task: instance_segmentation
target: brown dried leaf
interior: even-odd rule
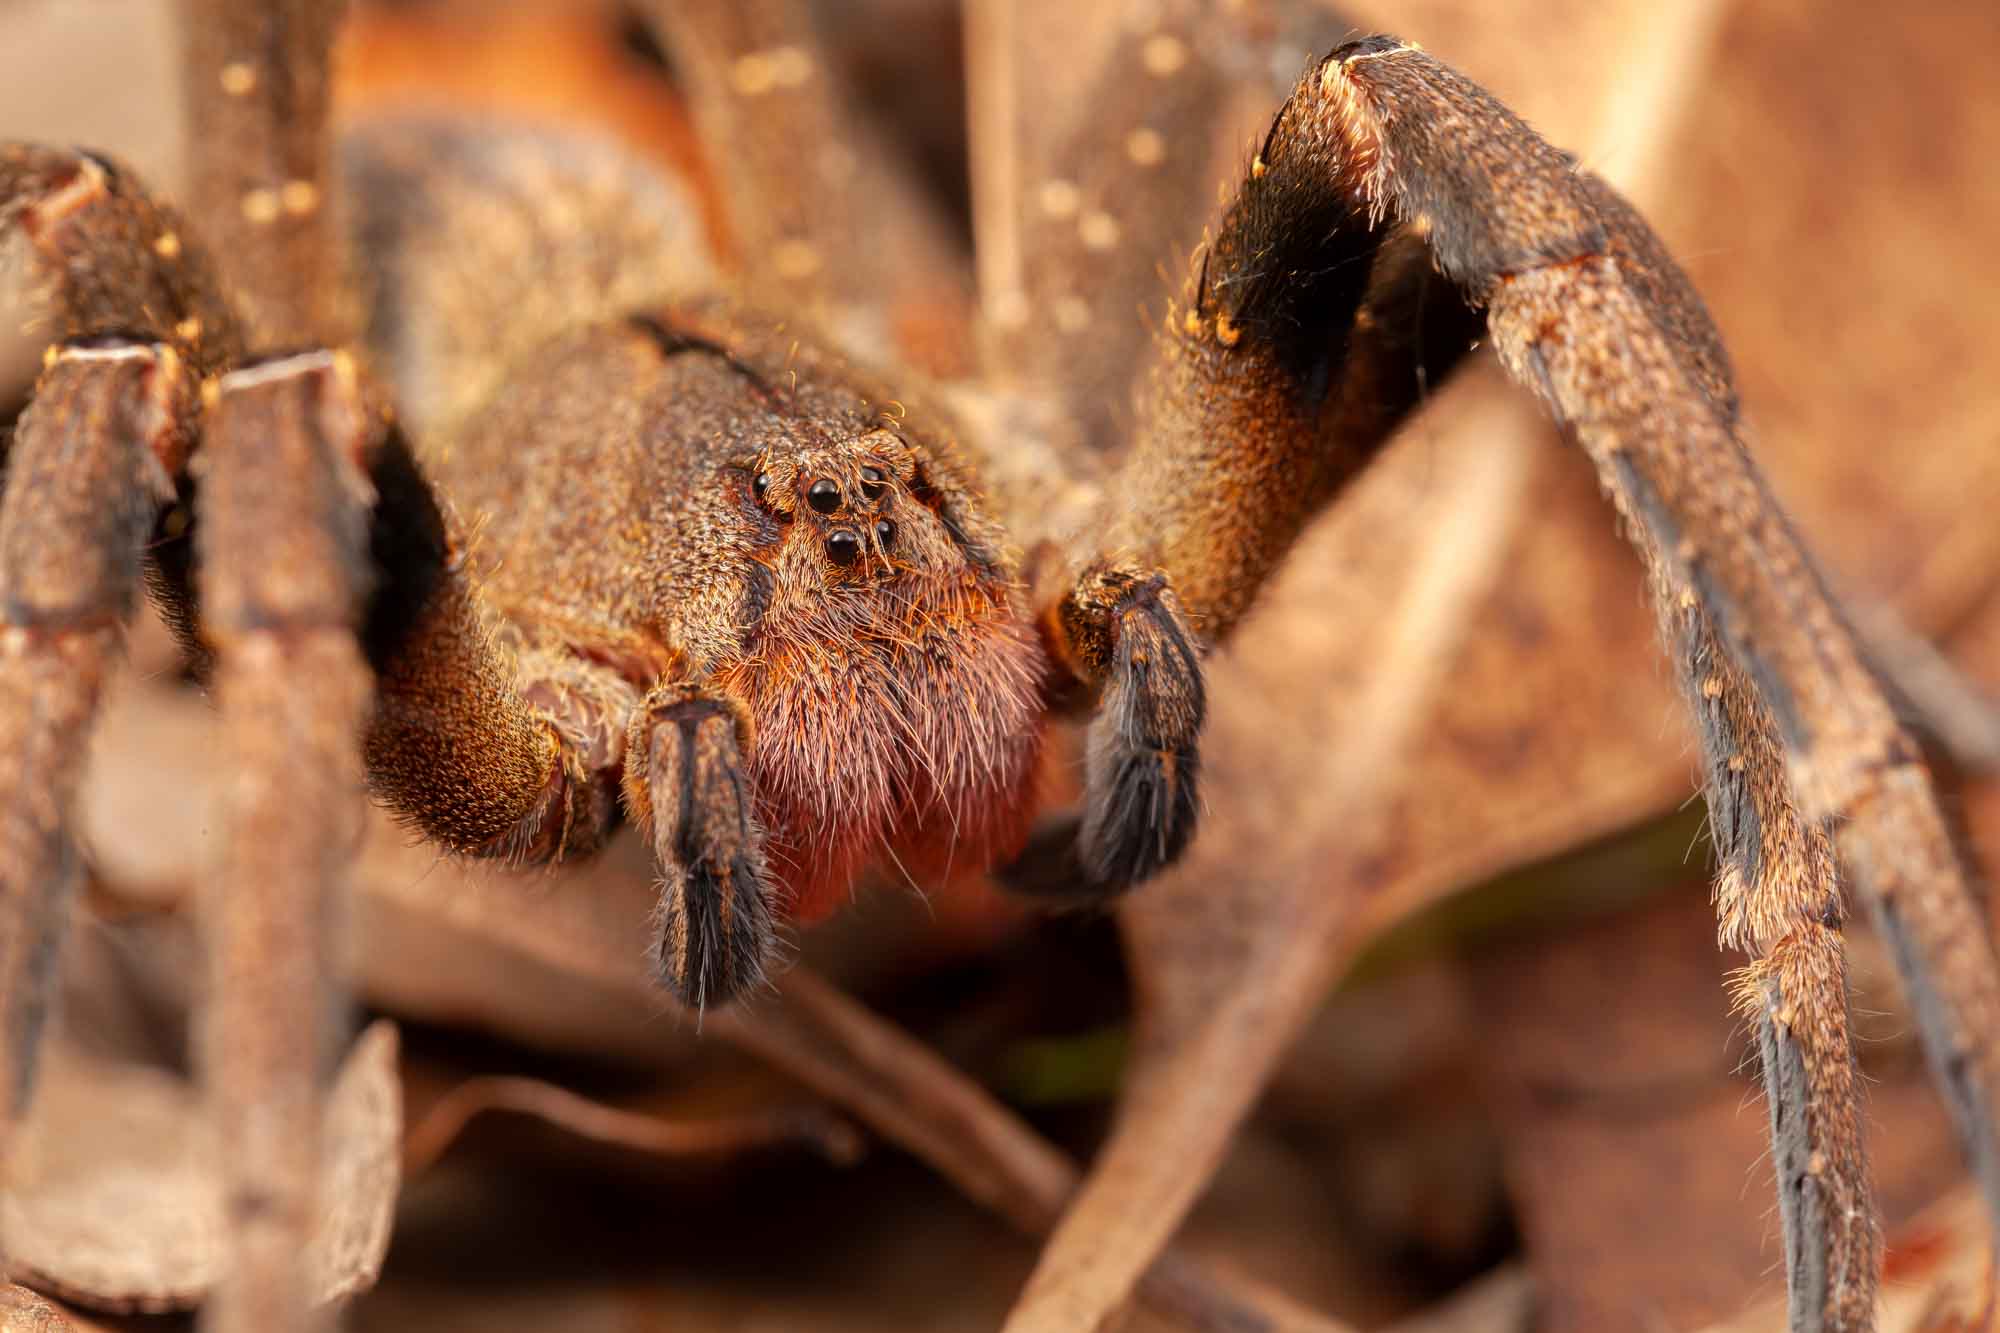
[[[222,1259],[222,1206],[214,1164],[220,1148],[208,1135],[195,1090],[187,1080],[164,1071],[90,1056],[59,1040],[47,1050],[37,1096],[20,1140],[12,1188],[0,1204],[0,1222],[16,1272],[35,1287],[96,1310],[127,1312],[191,1309],[218,1280]],[[312,1243],[317,1293],[324,1303],[343,1299],[374,1284],[386,1249],[399,1179],[400,1100],[395,1070],[396,1033],[385,1021],[361,1034],[336,1080],[326,1114],[321,1221]]]
[[[1917,6],[1887,26],[1860,0],[1831,4],[1732,4],[1698,94],[1671,146],[1672,182],[1650,203],[1652,215],[1707,298],[1733,354],[1759,460],[1813,548],[1852,593],[1897,606],[1913,629],[1936,634],[1967,614],[2000,575],[2000,528],[1989,521],[2000,486],[2000,396],[1994,389],[1993,350],[2000,345],[2000,304],[1979,295],[2000,289],[2000,254],[1988,241],[2000,212],[2000,89],[1990,77],[1991,13],[1956,5]]]

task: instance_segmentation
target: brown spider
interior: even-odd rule
[[[1159,163],[1190,91],[1107,87],[1101,115],[1148,114],[1124,139],[1059,145],[1038,199],[982,198],[982,213],[1074,219],[1032,258],[981,250],[982,342],[948,316],[963,282],[834,94],[789,4],[653,6],[714,160],[743,276],[720,277],[697,198],[600,145],[442,120],[372,125],[331,155],[325,112],[338,3],[194,0],[186,56],[196,207],[184,222],[120,165],[81,150],[0,146],[0,226],[26,240],[63,322],[32,403],[14,428],[0,528],[0,849],[0,977],[9,1045],[0,1104],[19,1114],[73,858],[63,825],[86,733],[141,573],[221,702],[234,781],[206,918],[214,975],[204,1062],[230,1142],[237,1276],[217,1303],[221,1327],[293,1327],[311,1179],[322,921],[352,835],[362,780],[407,822],[455,852],[552,863],[591,852],[626,818],[648,831],[662,880],[655,940],[664,982],[689,1005],[726,1003],[759,979],[780,921],[821,916],[876,862],[926,883],[989,868],[1022,891],[1098,900],[1140,883],[1180,855],[1197,823],[1203,648],[1226,636],[1297,534],[1486,326],[1502,360],[1588,452],[1655,577],[1667,638],[1702,735],[1724,937],[1754,955],[1741,995],[1764,1056],[1796,1326],[1867,1327],[1879,1268],[1848,1039],[1837,851],[1891,944],[1976,1173],[2000,1200],[1995,966],[1920,760],[1742,446],[1727,360],[1697,295],[1625,201],[1476,87],[1418,49],[1380,36],[1335,47],[1297,81],[1152,336],[1054,337],[1142,299],[1150,227],[1141,186],[1117,216],[1076,189]],[[1089,712],[1081,810],[1038,814],[1046,718]],[[1187,65],[1188,42],[1162,33],[1143,52],[1155,74]],[[1006,108],[988,105],[987,153],[1005,152]],[[1134,419],[1111,400],[1141,359]]]

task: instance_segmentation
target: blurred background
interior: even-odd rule
[[[360,1016],[395,1020],[401,1045],[364,1048],[349,1065],[355,1120],[334,1137],[336,1205],[388,1239],[331,1263],[355,1330],[962,1330],[997,1328],[1028,1276],[1070,1169],[1149,1112],[1119,1105],[1121,1087],[1154,1088],[1190,1005],[1256,968],[1176,952],[1210,912],[1272,923],[1298,903],[1347,903],[1324,938],[1326,981],[1173,1247],[1224,1291],[1276,1292],[1336,1329],[1784,1328],[1766,1116],[1707,907],[1707,849],[1688,746],[1638,577],[1588,474],[1520,399],[1477,370],[1423,413],[1380,471],[1316,531],[1217,670],[1213,812],[1194,862],[1125,918],[1031,917],[979,886],[947,898],[884,889],[796,943],[812,982],[699,1026],[648,991],[638,969],[648,872],[630,840],[577,876],[509,878],[442,863],[386,825],[369,834],[350,929]],[[1729,341],[1773,483],[1853,604],[1945,649],[1969,679],[2000,689],[2000,396],[1999,109],[1992,16],[1939,0],[1884,25],[1871,7],[1750,0],[1685,7],[1381,0],[1328,11],[1310,32],[1393,29],[1462,67],[1634,195],[1705,292]],[[142,625],[95,754],[81,819],[92,870],[65,961],[63,1020],[38,1106],[33,1188],[5,1219],[46,1237],[45,1301],[15,1289],[6,1328],[178,1327],[212,1275],[192,1101],[182,1029],[193,983],[185,908],[203,857],[211,718],[157,625]],[[709,173],[666,64],[633,15],[608,0],[360,0],[340,72],[344,115],[417,105],[553,120],[621,138],[674,174]],[[1860,922],[1849,933],[1874,1170],[1890,1246],[1888,1328],[1986,1328],[1993,1308],[1982,1226],[1883,950]],[[1439,651],[1440,691],[1385,787],[1369,863],[1348,855],[1350,784],[1320,783],[1367,640],[1341,612],[1358,580],[1452,525],[1462,471],[1494,449],[1519,459],[1485,571]],[[0,1],[0,134],[111,150],[171,195],[181,175],[172,7],[157,0]],[[970,247],[960,16],[945,0],[824,0],[821,31],[878,125]],[[1946,762],[1947,800],[1983,866],[2000,836],[1990,784]],[[0,421],[24,401],[44,338],[0,319]],[[1156,5],[1075,6],[1079,22],[1143,29]],[[1170,1301],[1133,1313],[1131,1327],[1187,1326]],[[1175,1065],[1177,1087],[1252,1074]]]

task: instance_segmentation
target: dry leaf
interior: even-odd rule
[[[1321,616],[1276,623],[1266,638],[1253,625],[1216,677],[1209,763],[1212,819],[1232,836],[1198,843],[1187,864],[1133,898],[1123,911],[1139,993],[1140,1026],[1118,1126],[1049,1246],[1009,1330],[1094,1328],[1111,1314],[1198,1194],[1279,1056],[1321,998],[1334,970],[1383,920],[1359,915],[1352,886],[1369,878],[1397,834],[1385,798],[1399,790],[1411,730],[1422,722],[1466,623],[1466,611],[1487,586],[1528,483],[1534,433],[1493,429],[1477,440],[1464,424],[1490,421],[1508,391],[1488,373],[1458,386],[1404,440],[1437,463],[1436,472],[1380,466],[1359,483],[1350,506],[1371,520],[1350,530],[1366,536],[1316,568],[1340,568],[1345,581],[1322,586]],[[1281,719],[1259,718],[1319,744],[1289,746],[1274,760],[1268,729],[1243,724],[1276,698],[1244,677],[1302,661],[1324,666],[1328,692],[1315,708]],[[1346,812],[1339,844],[1311,844],[1299,816],[1331,806]],[[1337,644],[1299,642],[1332,635],[1345,626]]]
[[[214,1164],[219,1148],[207,1136],[195,1090],[186,1079],[152,1068],[89,1056],[58,1040],[47,1049],[37,1095],[18,1146],[12,1188],[0,1204],[0,1219],[15,1272],[33,1286],[92,1309],[127,1312],[191,1309],[215,1286],[222,1262],[222,1207]],[[393,1026],[384,1021],[359,1037],[334,1085],[327,1109],[321,1221],[313,1242],[313,1268],[318,1299],[329,1303],[368,1288],[380,1273],[398,1186],[397,1150],[401,1127]]]

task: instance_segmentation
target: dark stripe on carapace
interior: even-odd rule
[[[731,370],[748,381],[769,404],[776,406],[777,395],[771,386],[756,369],[743,362],[725,347],[711,340],[671,329],[656,318],[648,315],[632,315],[627,318],[628,325],[648,338],[666,359],[692,352],[704,353],[718,358]]]

